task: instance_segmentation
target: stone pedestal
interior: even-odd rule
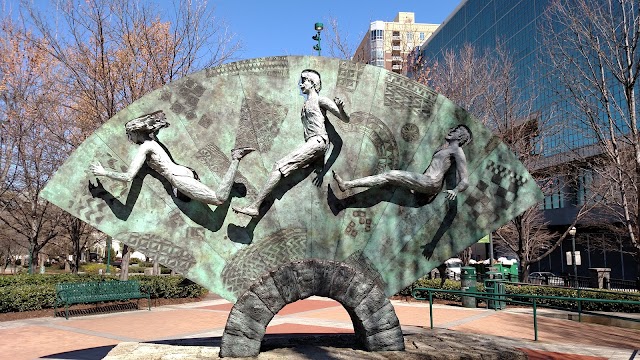
[[[610,278],[611,268],[589,268],[590,273],[590,277],[589,284],[591,288],[606,289],[610,289]]]
[[[331,298],[343,305],[353,321],[354,330],[357,341],[368,351],[391,351],[404,350],[404,341],[399,321],[392,305],[386,297],[383,290],[378,287],[373,279],[367,277],[353,267],[345,263],[328,260],[309,259],[289,263],[263,276],[255,283],[238,300],[231,311],[222,337],[220,357],[242,357],[257,356],[260,351],[260,346],[267,327],[273,316],[286,305],[313,295]]]

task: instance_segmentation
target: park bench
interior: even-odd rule
[[[60,283],[56,285],[56,301],[54,305],[54,317],[56,314],[57,307],[64,304],[65,308],[65,318],[68,319],[68,310],[70,305],[75,304],[95,303],[108,301],[125,300],[147,298],[149,310],[151,310],[150,305],[150,295],[140,289],[140,285],[138,281],[134,280],[120,281],[115,280],[111,281],[101,281],[73,283]]]

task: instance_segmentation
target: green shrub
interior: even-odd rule
[[[55,288],[49,285],[43,284],[25,284],[20,286],[10,286],[0,287],[0,312],[15,312],[36,310],[53,307],[56,297]]]
[[[106,274],[106,264],[98,263],[90,263],[86,264],[80,265],[80,272],[82,272],[90,274],[100,274],[100,270],[102,270],[102,273]],[[110,271],[114,271],[116,269],[112,266],[111,265],[110,270]]]
[[[188,298],[201,297],[207,293],[206,289],[181,276],[173,275],[175,276],[136,276],[135,279],[140,281],[142,287],[149,292],[152,298]]]
[[[460,282],[446,279],[442,287],[440,287],[441,279],[428,279],[427,276],[419,279],[411,285],[400,292],[399,295],[406,296],[412,296],[412,291],[416,288],[428,288],[448,290],[461,290]],[[460,301],[459,295],[450,293],[438,292],[433,293],[434,298],[439,299],[456,301]],[[419,295],[419,296],[428,297],[428,295],[426,292]]]
[[[56,283],[73,282],[106,281],[105,280],[117,281],[117,277],[113,275],[79,274],[48,274],[44,275],[39,274],[35,275],[0,276],[0,312],[15,312],[36,310],[53,307],[56,299],[55,287]],[[180,276],[145,276],[139,275],[132,278],[132,280],[139,280],[142,288],[150,293],[151,298],[194,298],[203,296],[207,293],[206,289]]]
[[[625,292],[586,290],[578,290],[570,288],[562,288],[528,285],[524,286],[506,285],[506,292],[510,294],[520,294],[561,297],[584,298],[606,300],[613,300],[640,301],[640,294]],[[640,312],[640,305],[611,303],[582,302],[581,306],[582,310],[589,311],[623,312],[630,313],[636,313]],[[535,302],[541,306],[577,309],[577,302],[557,299],[537,299]],[[525,302],[531,302],[531,299],[523,298],[514,298],[517,300],[521,300]]]
[[[582,298],[609,300],[615,300],[640,301],[640,294],[625,292],[586,290],[578,290],[570,288],[565,288],[530,285],[519,285],[505,284],[505,293],[513,295],[521,294],[524,295],[536,295],[540,296]],[[640,305],[628,304],[585,302],[581,304],[582,310],[587,311],[623,312],[630,313],[640,313]],[[406,296],[411,296],[414,288],[425,288],[440,289],[440,279],[430,279],[423,277],[398,293],[397,295]],[[570,309],[577,309],[577,302],[558,299],[537,299],[536,304],[542,307],[546,307]],[[438,299],[460,301],[460,296],[456,294],[437,292],[433,292],[433,298]],[[447,279],[441,289],[450,290],[460,290],[460,282]],[[527,303],[533,303],[530,298],[513,296],[507,299]],[[486,292],[483,283],[477,283],[477,292]],[[428,292],[419,292],[418,296],[424,298],[428,297]]]

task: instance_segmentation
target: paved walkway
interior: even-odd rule
[[[62,317],[52,317],[4,322],[0,322],[0,359],[102,359],[113,347],[122,342],[151,342],[159,344],[179,344],[219,346],[220,340],[231,304],[225,300],[211,297],[199,302],[157,307],[153,307],[151,311],[137,310],[105,314],[71,317],[68,321]],[[456,306],[434,305],[433,313],[434,327],[495,337],[496,341],[522,349],[528,353],[530,359],[569,359],[578,360],[617,359],[621,360],[634,359],[640,348],[640,330],[566,320],[565,314],[547,310],[539,310],[538,325],[538,342],[534,341],[533,319],[530,309],[510,308],[500,311],[464,308]],[[331,299],[313,297],[286,306],[272,319],[266,334],[326,334],[353,333],[350,318],[342,306]],[[405,333],[429,333],[429,309],[428,304],[392,300]]]

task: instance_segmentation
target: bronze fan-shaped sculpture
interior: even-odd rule
[[[43,191],[44,198],[234,303],[262,274],[296,260],[321,259],[345,263],[374,279],[387,296],[393,295],[435,267],[540,200],[542,195],[531,176],[505,145],[464,110],[426,86],[380,68],[353,62],[317,57],[270,57],[231,63],[190,75],[144,96],[113,117],[74,152]],[[421,175],[439,157],[441,176],[435,192],[429,193],[398,181],[350,182],[395,170]],[[457,152],[441,153],[443,145],[449,146],[450,130],[463,127],[473,141],[462,141]],[[220,198],[209,202],[190,194],[183,184],[197,182]],[[314,140],[325,141],[320,150],[300,150],[304,159],[291,155]],[[129,123],[136,118],[151,130],[135,135],[142,125]],[[152,127],[161,118],[171,126]],[[218,188],[231,183],[230,195]],[[298,162],[288,170],[282,161]],[[321,97],[311,105],[311,96]],[[128,141],[126,134],[139,137]],[[130,174],[121,179],[115,173]]]

